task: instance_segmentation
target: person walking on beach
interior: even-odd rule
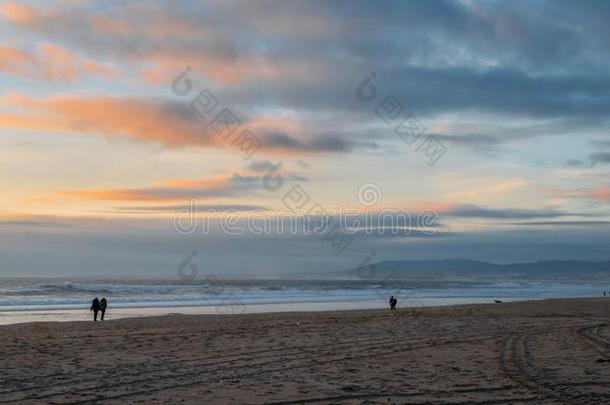
[[[102,298],[100,302],[101,320],[103,321],[107,306],[107,301],[105,297],[103,298]]]
[[[397,302],[397,299],[393,296],[392,295],[389,301],[391,310],[395,310]]]
[[[92,302],[92,307],[91,305],[90,311],[93,311],[94,315],[94,321],[98,321],[97,320],[98,313],[100,309],[100,302],[98,298],[96,297],[95,297]]]

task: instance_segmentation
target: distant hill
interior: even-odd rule
[[[385,261],[373,264],[371,268],[352,269],[334,274],[350,278],[379,278],[393,277],[398,279],[415,278],[429,279],[434,278],[509,278],[529,279],[546,278],[568,278],[572,279],[585,278],[610,278],[610,261],[595,262],[587,261],[564,261],[552,260],[527,263],[497,264],[480,261],[461,259],[449,259],[445,260],[407,260]]]

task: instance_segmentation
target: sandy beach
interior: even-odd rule
[[[610,403],[610,299],[569,299],[414,309],[351,311],[230,315],[178,315],[97,322],[50,322],[0,326],[0,360],[1,364],[0,403],[246,403],[250,404],[333,403],[560,403],[594,404]]]

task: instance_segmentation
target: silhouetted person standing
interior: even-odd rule
[[[93,311],[94,315],[94,321],[98,321],[97,320],[98,313],[100,309],[100,302],[98,298],[96,297],[92,302],[92,307],[91,305],[90,311]]]
[[[100,302],[101,320],[103,321],[107,306],[107,301],[105,297],[103,298],[102,298]]]

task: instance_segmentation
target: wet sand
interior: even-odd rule
[[[548,403],[601,404],[610,402],[610,299],[553,300],[413,309],[328,312],[277,313],[232,315],[179,315],[94,322],[54,322],[0,326],[0,403],[187,403],[191,404],[212,403],[286,404],[295,403]]]

